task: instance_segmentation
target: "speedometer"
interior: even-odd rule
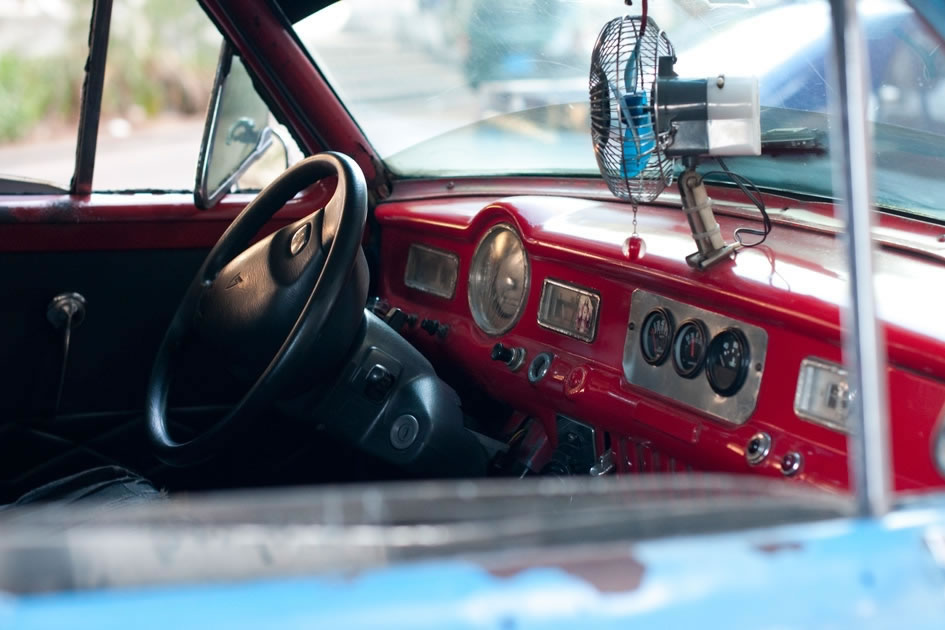
[[[529,263],[523,244],[514,229],[509,224],[499,224],[490,229],[479,243],[472,259],[469,276],[468,299],[473,318],[481,329],[490,335],[500,335],[511,329],[521,316],[526,302],[529,284]]]

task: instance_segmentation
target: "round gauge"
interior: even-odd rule
[[[660,365],[667,359],[672,343],[674,326],[671,314],[665,309],[659,308],[650,312],[644,320],[640,337],[641,347],[644,359],[652,365]]]
[[[708,341],[708,334],[705,326],[700,320],[691,320],[682,324],[678,329],[675,336],[673,346],[673,367],[679,375],[688,378],[694,377],[702,367],[705,358]]]
[[[523,244],[513,228],[506,224],[499,224],[490,229],[482,239],[476,249],[471,263],[468,286],[468,301],[474,320],[483,331],[492,335],[500,335],[511,329],[521,316],[526,302],[529,284],[529,263]]]
[[[732,396],[742,387],[747,376],[750,362],[750,350],[747,340],[742,332],[734,327],[723,331],[716,336],[709,345],[706,357],[706,375],[713,390],[721,396]]]

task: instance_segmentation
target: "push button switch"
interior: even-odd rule
[[[398,450],[403,450],[409,448],[416,440],[419,433],[419,422],[413,415],[406,414],[397,418],[392,425],[389,436],[391,445]]]
[[[369,371],[365,380],[365,388],[364,392],[366,397],[373,401],[380,401],[384,399],[393,387],[395,379],[394,376],[387,368],[380,364],[375,364]]]

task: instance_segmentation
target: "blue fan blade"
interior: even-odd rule
[[[652,154],[655,144],[655,137],[653,133],[652,122],[647,111],[647,93],[635,93],[624,96],[625,107],[622,108],[625,115],[627,128],[624,135],[623,150],[623,161],[621,167],[621,176],[629,178],[638,176],[646,167]]]

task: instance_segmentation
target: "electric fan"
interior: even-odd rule
[[[673,180],[676,158],[682,158],[684,169],[678,181],[681,199],[698,251],[686,258],[690,265],[703,269],[728,257],[742,242],[725,244],[701,177],[695,170],[699,156],[760,155],[761,141],[758,83],[756,78],[727,78],[723,75],[708,79],[680,79],[674,71],[675,51],[667,36],[647,14],[644,0],[642,17],[623,16],[613,19],[602,28],[592,53],[589,87],[592,140],[600,172],[612,193],[620,199],[631,202],[636,214],[637,204],[653,201]],[[742,186],[741,178],[729,173]]]

